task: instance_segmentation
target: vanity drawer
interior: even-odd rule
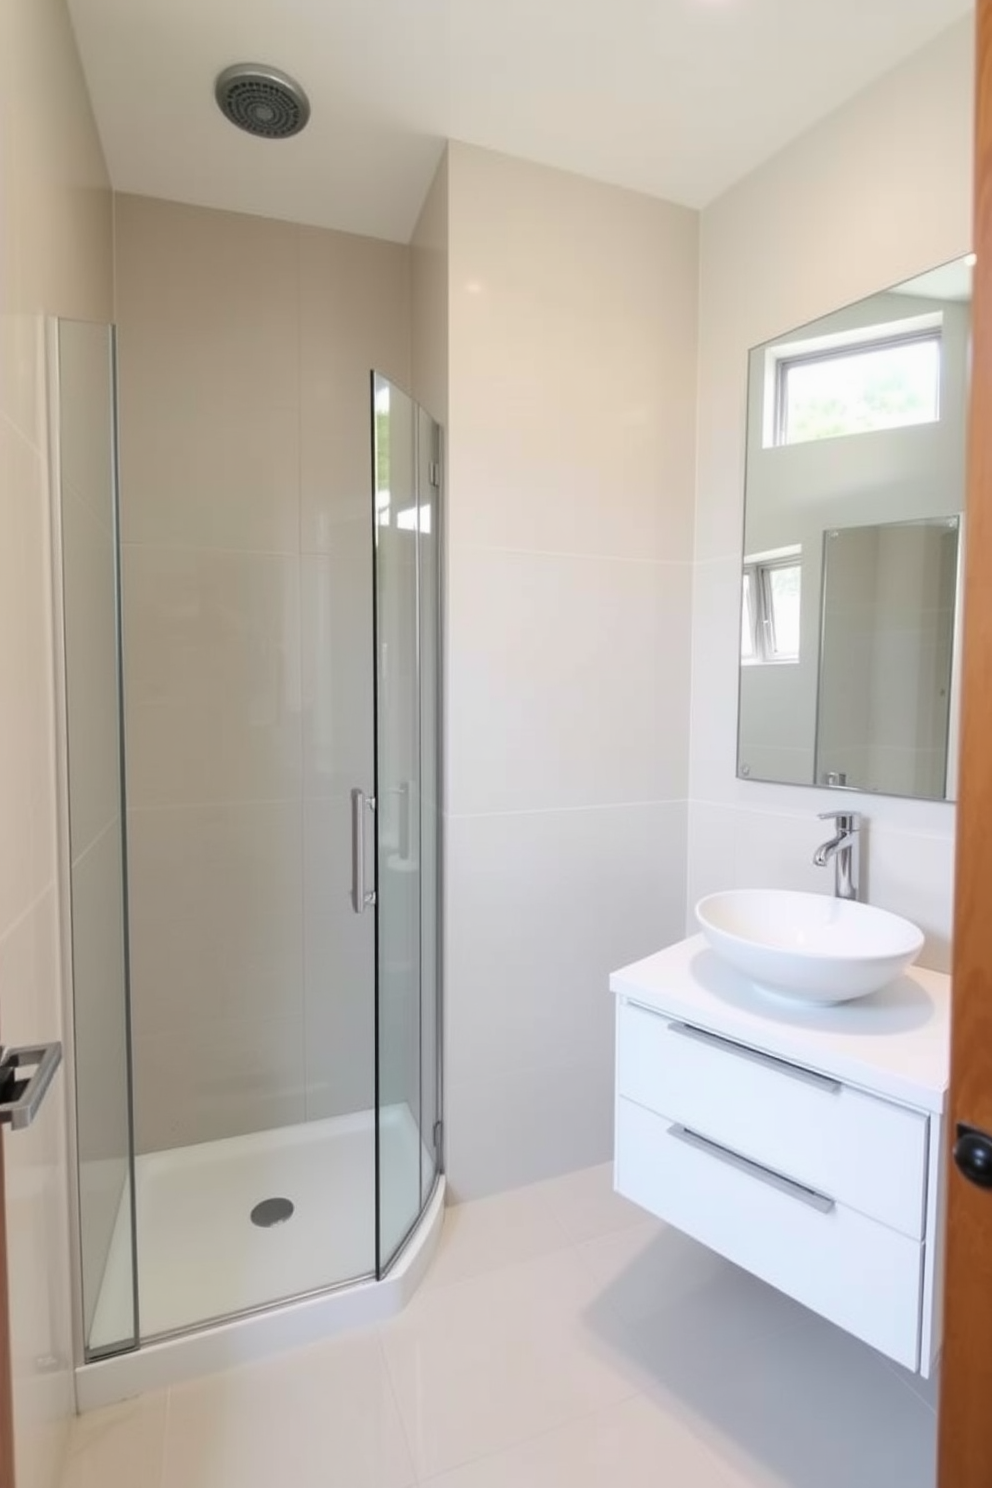
[[[802,1183],[831,1195],[834,1199],[917,1240],[924,1235],[929,1123],[926,1115],[867,1094],[842,1083],[622,1000],[618,1005],[618,1095],[678,1122]]]
[[[913,1370],[918,1366],[923,1245],[853,1210],[776,1177],[693,1135],[685,1127],[621,1098],[617,1103],[616,1185],[619,1193]]]

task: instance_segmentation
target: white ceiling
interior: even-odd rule
[[[113,184],[120,189],[407,241],[446,137],[462,140],[695,206],[705,204],[807,127],[973,8],[971,0],[69,0]],[[310,95],[314,112],[307,130],[291,140],[271,143],[242,134],[223,119],[213,101],[213,78],[224,66],[239,61],[267,62],[295,75]]]

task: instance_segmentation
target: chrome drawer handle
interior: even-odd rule
[[[720,1161],[824,1214],[831,1212],[835,1206],[835,1201],[815,1190],[806,1187],[733,1151],[718,1144],[681,1125],[674,1125],[668,1128],[668,1134],[677,1140]]]
[[[55,1043],[0,1050],[0,1125],[8,1124],[16,1131],[25,1129],[32,1124],[63,1056],[61,1043]],[[18,1072],[28,1066],[35,1066],[29,1078],[20,1077]]]
[[[805,1068],[694,1026],[679,1022],[671,1022],[668,1027],[672,1033],[715,1047],[733,1055],[770,1068],[803,1083],[808,1084],[827,1093],[838,1094],[843,1087],[840,1081]]]

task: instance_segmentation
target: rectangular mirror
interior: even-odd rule
[[[958,637],[973,260],[966,257],[876,295],[751,350],[749,360],[737,774],[742,778],[933,799],[955,799]]]

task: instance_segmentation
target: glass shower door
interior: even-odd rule
[[[373,377],[374,426],[376,687],[377,1097],[378,1269],[384,1271],[415,1224],[434,1179],[437,1066],[436,988],[437,978],[436,896],[437,854],[437,618],[435,549],[438,523],[436,489],[428,484],[436,468],[436,424],[404,393],[376,373]]]

